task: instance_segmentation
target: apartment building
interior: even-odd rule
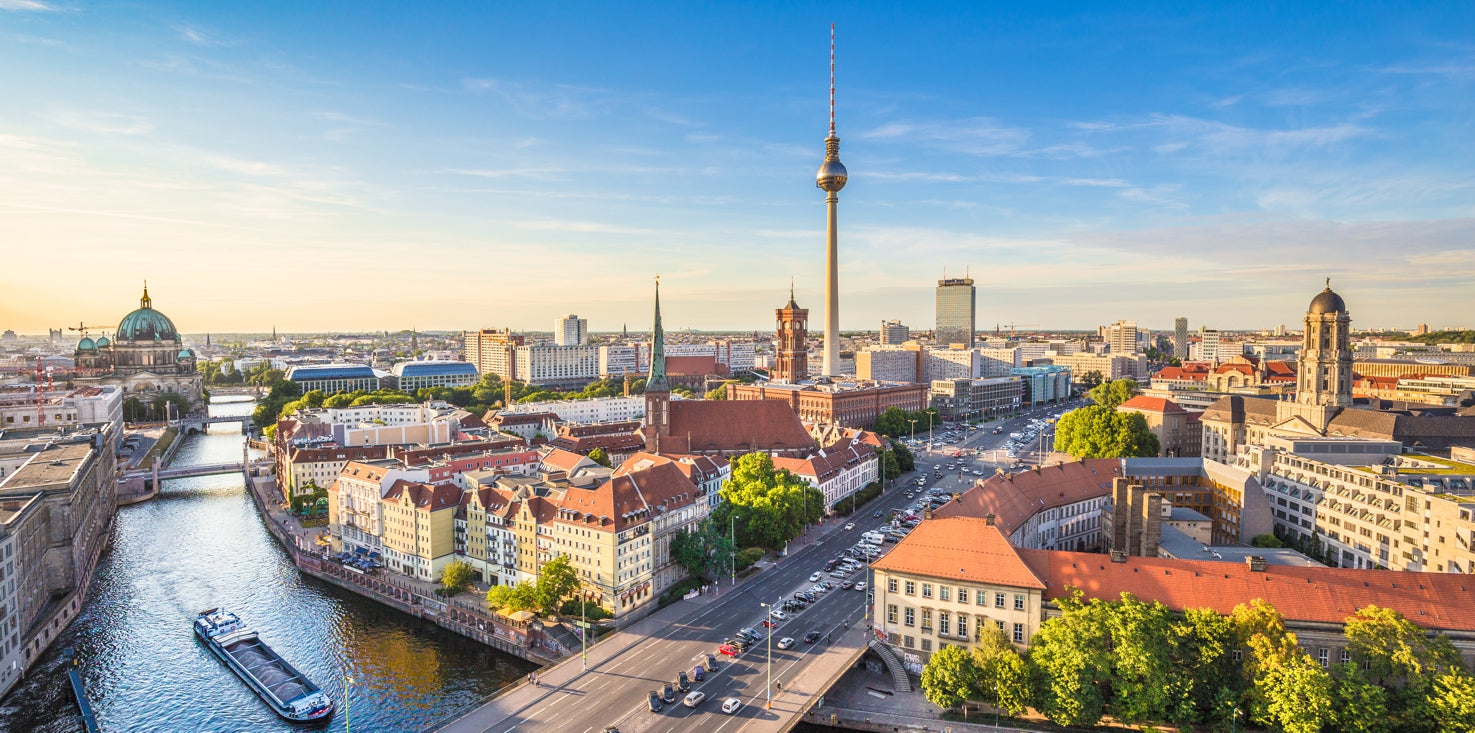
[[[882,321],[879,332],[879,343],[883,345],[901,345],[910,339],[910,329],[900,321],[892,320]]]
[[[776,456],[772,458],[775,468],[788,470],[824,495],[826,513],[836,504],[852,494],[879,480],[881,475],[879,457],[875,448],[855,438],[848,438],[823,448],[807,458]]]
[[[371,461],[348,461],[335,482],[328,488],[329,508],[329,527],[335,550],[367,554],[384,552],[383,534],[384,530],[383,505],[381,501],[395,484],[400,481],[422,483],[431,480],[427,469],[405,469],[398,461],[386,459]]]
[[[499,415],[553,413],[559,421],[587,424],[637,420],[643,417],[645,406],[643,396],[616,396],[586,399],[549,401],[513,404],[500,411]]]
[[[1132,379],[1140,383],[1146,383],[1149,378],[1149,372],[1145,355],[1137,354],[1100,354],[1079,353],[1068,355],[1057,355],[1049,357],[1053,365],[1062,366],[1070,370],[1075,380],[1079,381],[1084,375],[1094,372],[1100,374],[1103,380]]]
[[[522,379],[515,372],[514,350],[527,342],[522,334],[514,334],[509,330],[482,329],[477,331],[463,332],[463,357],[465,361],[474,365],[480,374],[494,374],[504,379]]]
[[[532,385],[582,385],[599,378],[599,347],[590,345],[574,346],[539,345],[521,345],[513,349],[514,367],[514,378]]]
[[[1024,379],[1018,376],[1003,376],[969,379],[935,380],[930,385],[930,406],[937,408],[943,420],[967,420],[1011,413],[1020,409],[1024,393]]]
[[[924,351],[915,349],[897,348],[872,348],[859,351],[855,354],[856,375],[857,379],[883,382],[904,382],[909,383],[918,381],[919,362]]]
[[[432,485],[402,480],[394,482],[380,500],[381,530],[383,561],[390,570],[425,581],[433,581],[439,578],[442,570],[454,557],[454,520],[462,495],[461,489],[453,484]]]
[[[1010,374],[1021,379],[1021,400],[1023,405],[1036,406],[1055,403],[1069,398],[1072,394],[1071,384],[1072,372],[1068,367],[1053,364],[1049,365],[1020,367],[1010,370]]]
[[[933,517],[989,517],[1015,546],[1028,548],[1090,550],[1101,546],[1100,509],[1110,502],[1113,480],[1124,475],[1121,459],[1088,459],[1040,467],[1011,475],[1001,471],[992,477],[975,482],[974,486],[932,512]]]
[[[1239,467],[1259,471],[1266,496],[1273,504],[1276,535],[1296,541],[1332,566],[1475,574],[1475,465],[1428,455],[1401,453],[1401,445],[1392,441],[1333,438],[1269,438],[1264,446],[1253,446],[1240,456]]]

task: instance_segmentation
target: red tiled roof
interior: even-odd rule
[[[1138,395],[1122,403],[1119,407],[1153,412],[1177,414],[1187,412],[1174,402],[1165,398],[1151,397],[1143,395]]]
[[[553,448],[541,458],[541,463],[545,470],[549,468],[558,471],[571,471],[583,463],[589,461],[588,457],[558,448]]]
[[[1237,605],[1261,598],[1275,607],[1288,621],[1341,624],[1358,609],[1373,604],[1398,611],[1415,624],[1431,629],[1475,631],[1475,581],[1459,574],[1269,565],[1264,572],[1250,570],[1246,564],[1129,556],[1125,563],[1113,563],[1106,555],[1057,551],[1017,550],[1020,557],[1046,585],[1045,599],[1052,600],[1070,595],[1077,588],[1089,598],[1116,599],[1125,591],[1144,601],[1158,601],[1175,611],[1205,607],[1226,615]]]
[[[1207,369],[1201,370],[1189,370],[1183,367],[1179,367],[1169,366],[1162,369],[1151,378],[1155,379],[1197,381],[1205,381],[1208,373]]]
[[[405,480],[397,480],[383,496],[382,501],[398,502],[401,496],[408,495],[412,503],[416,508],[431,512],[459,506],[463,490],[452,484],[429,485]]]
[[[559,503],[558,518],[565,523],[600,526],[607,531],[621,531],[627,527],[692,503],[700,495],[695,486],[672,461],[662,460],[616,476],[593,489],[569,488]]]
[[[871,564],[873,569],[982,583],[991,583],[1030,588],[1046,589],[1046,585],[1024,561],[997,526],[991,526],[985,518],[953,517],[923,521],[888,553]]]
[[[990,513],[995,514],[1001,531],[1010,535],[1038,511],[1110,495],[1113,478],[1122,476],[1121,460],[1117,459],[1087,459],[1080,461],[1052,465],[1011,475],[997,475],[976,483],[956,500],[948,502],[934,512],[934,517],[983,517]]]
[[[730,452],[811,450],[817,447],[815,441],[806,431],[798,417],[785,402],[773,400],[674,400],[669,403],[670,423],[669,436],[683,452]]]
[[[717,365],[715,356],[666,356],[666,368],[668,376],[703,376],[717,373]]]

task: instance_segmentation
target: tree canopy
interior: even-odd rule
[[[756,545],[776,550],[799,533],[808,524],[815,523],[822,517],[826,507],[823,494],[785,469],[775,469],[770,455],[755,452],[740,456],[732,461],[731,477],[723,483],[720,493],[723,502],[711,514],[718,527],[727,523],[730,516],[736,516],[735,528],[740,546]]]
[[[913,420],[916,420],[915,429],[924,431],[930,426],[940,425],[942,421],[936,409],[931,407],[921,411],[908,411],[895,407],[889,407],[877,417],[874,428],[876,432],[895,438],[913,436]]]
[[[1094,403],[1110,408],[1114,408],[1132,398],[1138,391],[1136,381],[1128,379],[1122,379],[1102,383],[1089,390],[1087,395]]]
[[[1077,459],[1096,458],[1150,457],[1159,455],[1160,445],[1157,436],[1151,432],[1143,415],[1136,412],[1118,412],[1115,408],[1097,404],[1069,411],[1061,417],[1056,426],[1054,450],[1066,453]]]

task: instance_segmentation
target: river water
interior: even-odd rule
[[[414,731],[532,671],[533,665],[301,574],[266,530],[238,474],[166,480],[158,498],[119,509],[112,544],[98,565],[84,610],[10,695],[0,702],[0,731],[81,732],[59,651],[69,646],[78,652],[86,688],[104,731],[214,732],[302,730],[278,717],[192,635],[192,622],[199,611],[218,606],[233,610],[280,654],[330,694],[338,704],[330,728],[339,729],[350,715],[354,731]],[[226,463],[240,459],[243,436],[232,422],[186,440],[173,465]],[[211,405],[212,415],[249,414],[254,402],[222,400]],[[353,682],[346,712],[344,704],[345,671],[350,669]]]

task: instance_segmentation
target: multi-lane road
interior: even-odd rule
[[[717,597],[681,603],[605,640],[590,652],[587,672],[575,658],[544,674],[541,687],[519,690],[447,724],[442,730],[486,732],[533,731],[596,733],[612,725],[622,732],[697,730],[721,733],[771,727],[780,710],[766,711],[770,674],[779,685],[800,678],[812,662],[830,648],[826,634],[854,654],[865,635],[840,633],[865,621],[868,592],[840,588],[841,581],[868,581],[865,567],[845,578],[822,577],[836,585],[809,607],[792,614],[772,631],[772,652],[763,638],[735,659],[719,656],[720,667],[690,688],[705,693],[707,699],[691,709],[682,704],[683,693],[657,713],[649,711],[648,694],[674,682],[682,670],[691,676],[694,664],[744,627],[761,630],[768,611],[760,604],[777,604],[814,585],[809,576],[859,541],[863,532],[889,525],[892,509],[906,506],[917,475],[933,475],[934,466],[951,462],[982,470],[986,464],[944,456],[948,447],[985,449],[1001,447],[1026,419],[1020,418],[969,431],[958,446],[937,446],[935,452],[918,451],[917,472],[901,476],[889,491],[848,518],[831,519],[775,565],[735,587],[724,583]],[[956,468],[928,486],[961,491],[979,477]],[[721,712],[722,701],[735,696],[744,706],[731,715]],[[775,644],[784,636],[797,640],[793,648],[780,651]],[[809,645],[802,640],[809,631],[819,632],[820,641]],[[1004,434],[992,435],[994,426],[1003,426]],[[855,522],[853,530],[843,530],[845,522]]]

